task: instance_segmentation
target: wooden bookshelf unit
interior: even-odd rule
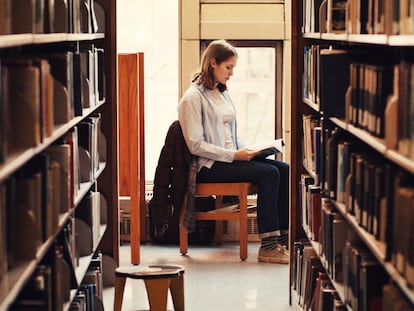
[[[0,239],[0,310],[83,310],[89,300],[89,310],[103,310],[102,289],[104,285],[113,286],[115,266],[119,264],[119,250],[117,128],[117,61],[116,38],[116,1],[104,0],[72,1],[34,1],[24,2],[28,7],[22,6],[21,1],[0,0]]]
[[[414,206],[413,126],[412,121],[413,101],[414,61],[412,57],[414,25],[407,12],[408,1],[360,1],[311,0],[292,3],[292,120],[292,150],[291,165],[292,173],[291,194],[290,297],[305,309],[322,310],[396,310],[403,306],[411,310],[414,306],[414,264],[412,223]]]

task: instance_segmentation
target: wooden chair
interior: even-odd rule
[[[197,183],[195,193],[195,195],[202,196],[216,196],[216,203],[215,210],[206,212],[196,212],[195,217],[196,220],[215,220],[219,221],[230,220],[234,220],[239,221],[240,227],[239,231],[240,255],[241,260],[247,259],[247,250],[248,238],[247,221],[248,195],[256,193],[258,189],[253,184],[246,182],[241,182],[237,183]],[[184,256],[188,251],[188,234],[187,230],[183,225],[186,202],[186,198],[185,198],[180,217],[180,224],[179,235],[180,251]],[[222,207],[222,196],[239,196],[239,208],[235,210]],[[218,225],[216,230],[216,234],[221,241],[222,233],[222,226]]]
[[[150,307],[150,311],[166,311],[167,306],[168,290],[170,289],[171,294],[175,311],[185,311],[184,300],[184,277],[185,267],[178,265],[168,265],[133,266],[119,267],[115,270],[115,288],[114,311],[121,311],[124,289],[127,278],[138,279],[144,280]]]

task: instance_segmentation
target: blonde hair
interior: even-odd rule
[[[192,81],[211,89],[215,88],[215,81],[213,73],[213,69],[210,64],[212,59],[214,59],[218,65],[224,61],[228,60],[230,57],[237,56],[237,52],[234,46],[229,43],[225,40],[219,39],[221,40],[215,40],[210,43],[204,51],[201,59],[201,63],[199,71],[195,74]],[[226,85],[222,85],[223,88],[226,89]]]

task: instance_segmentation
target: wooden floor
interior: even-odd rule
[[[180,255],[178,246],[145,244],[141,246],[141,265],[156,263],[174,263],[182,265],[186,268],[184,284],[185,288],[185,303],[187,311],[237,311],[250,310],[271,311],[300,310],[299,306],[289,306],[288,271],[288,265],[261,263],[257,262],[257,254],[259,243],[250,241],[248,259],[240,262],[238,243],[228,243],[218,246],[198,246],[190,245],[188,256]],[[142,280],[135,280],[127,279],[122,310],[136,311],[149,310],[144,284]],[[113,310],[113,302],[114,288],[106,288],[104,292],[104,300],[105,310]],[[120,265],[130,265],[130,245],[122,245],[120,251]],[[169,296],[168,310],[173,310],[171,298]]]

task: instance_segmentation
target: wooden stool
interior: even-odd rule
[[[241,260],[247,259],[248,230],[247,227],[247,209],[248,205],[247,196],[257,192],[257,187],[251,183],[245,182],[238,183],[197,183],[196,186],[195,195],[204,196],[216,195],[216,203],[215,210],[206,212],[195,212],[195,220],[217,220],[221,221],[226,220],[238,220],[240,225],[239,230],[240,256]],[[179,240],[181,254],[186,254],[188,250],[188,234],[187,229],[183,226],[183,222],[186,205],[186,199],[185,197],[180,217]],[[236,210],[233,209],[227,210],[226,207],[222,208],[222,196],[239,196],[239,208]],[[222,232],[217,232],[221,239]],[[218,228],[222,228],[222,226],[218,226]]]
[[[115,290],[114,311],[121,311],[125,283],[127,278],[144,280],[150,307],[150,311],[166,311],[167,305],[168,288],[170,290],[175,311],[184,311],[184,267],[177,265],[151,265],[149,266],[138,266],[118,267],[115,271]]]

